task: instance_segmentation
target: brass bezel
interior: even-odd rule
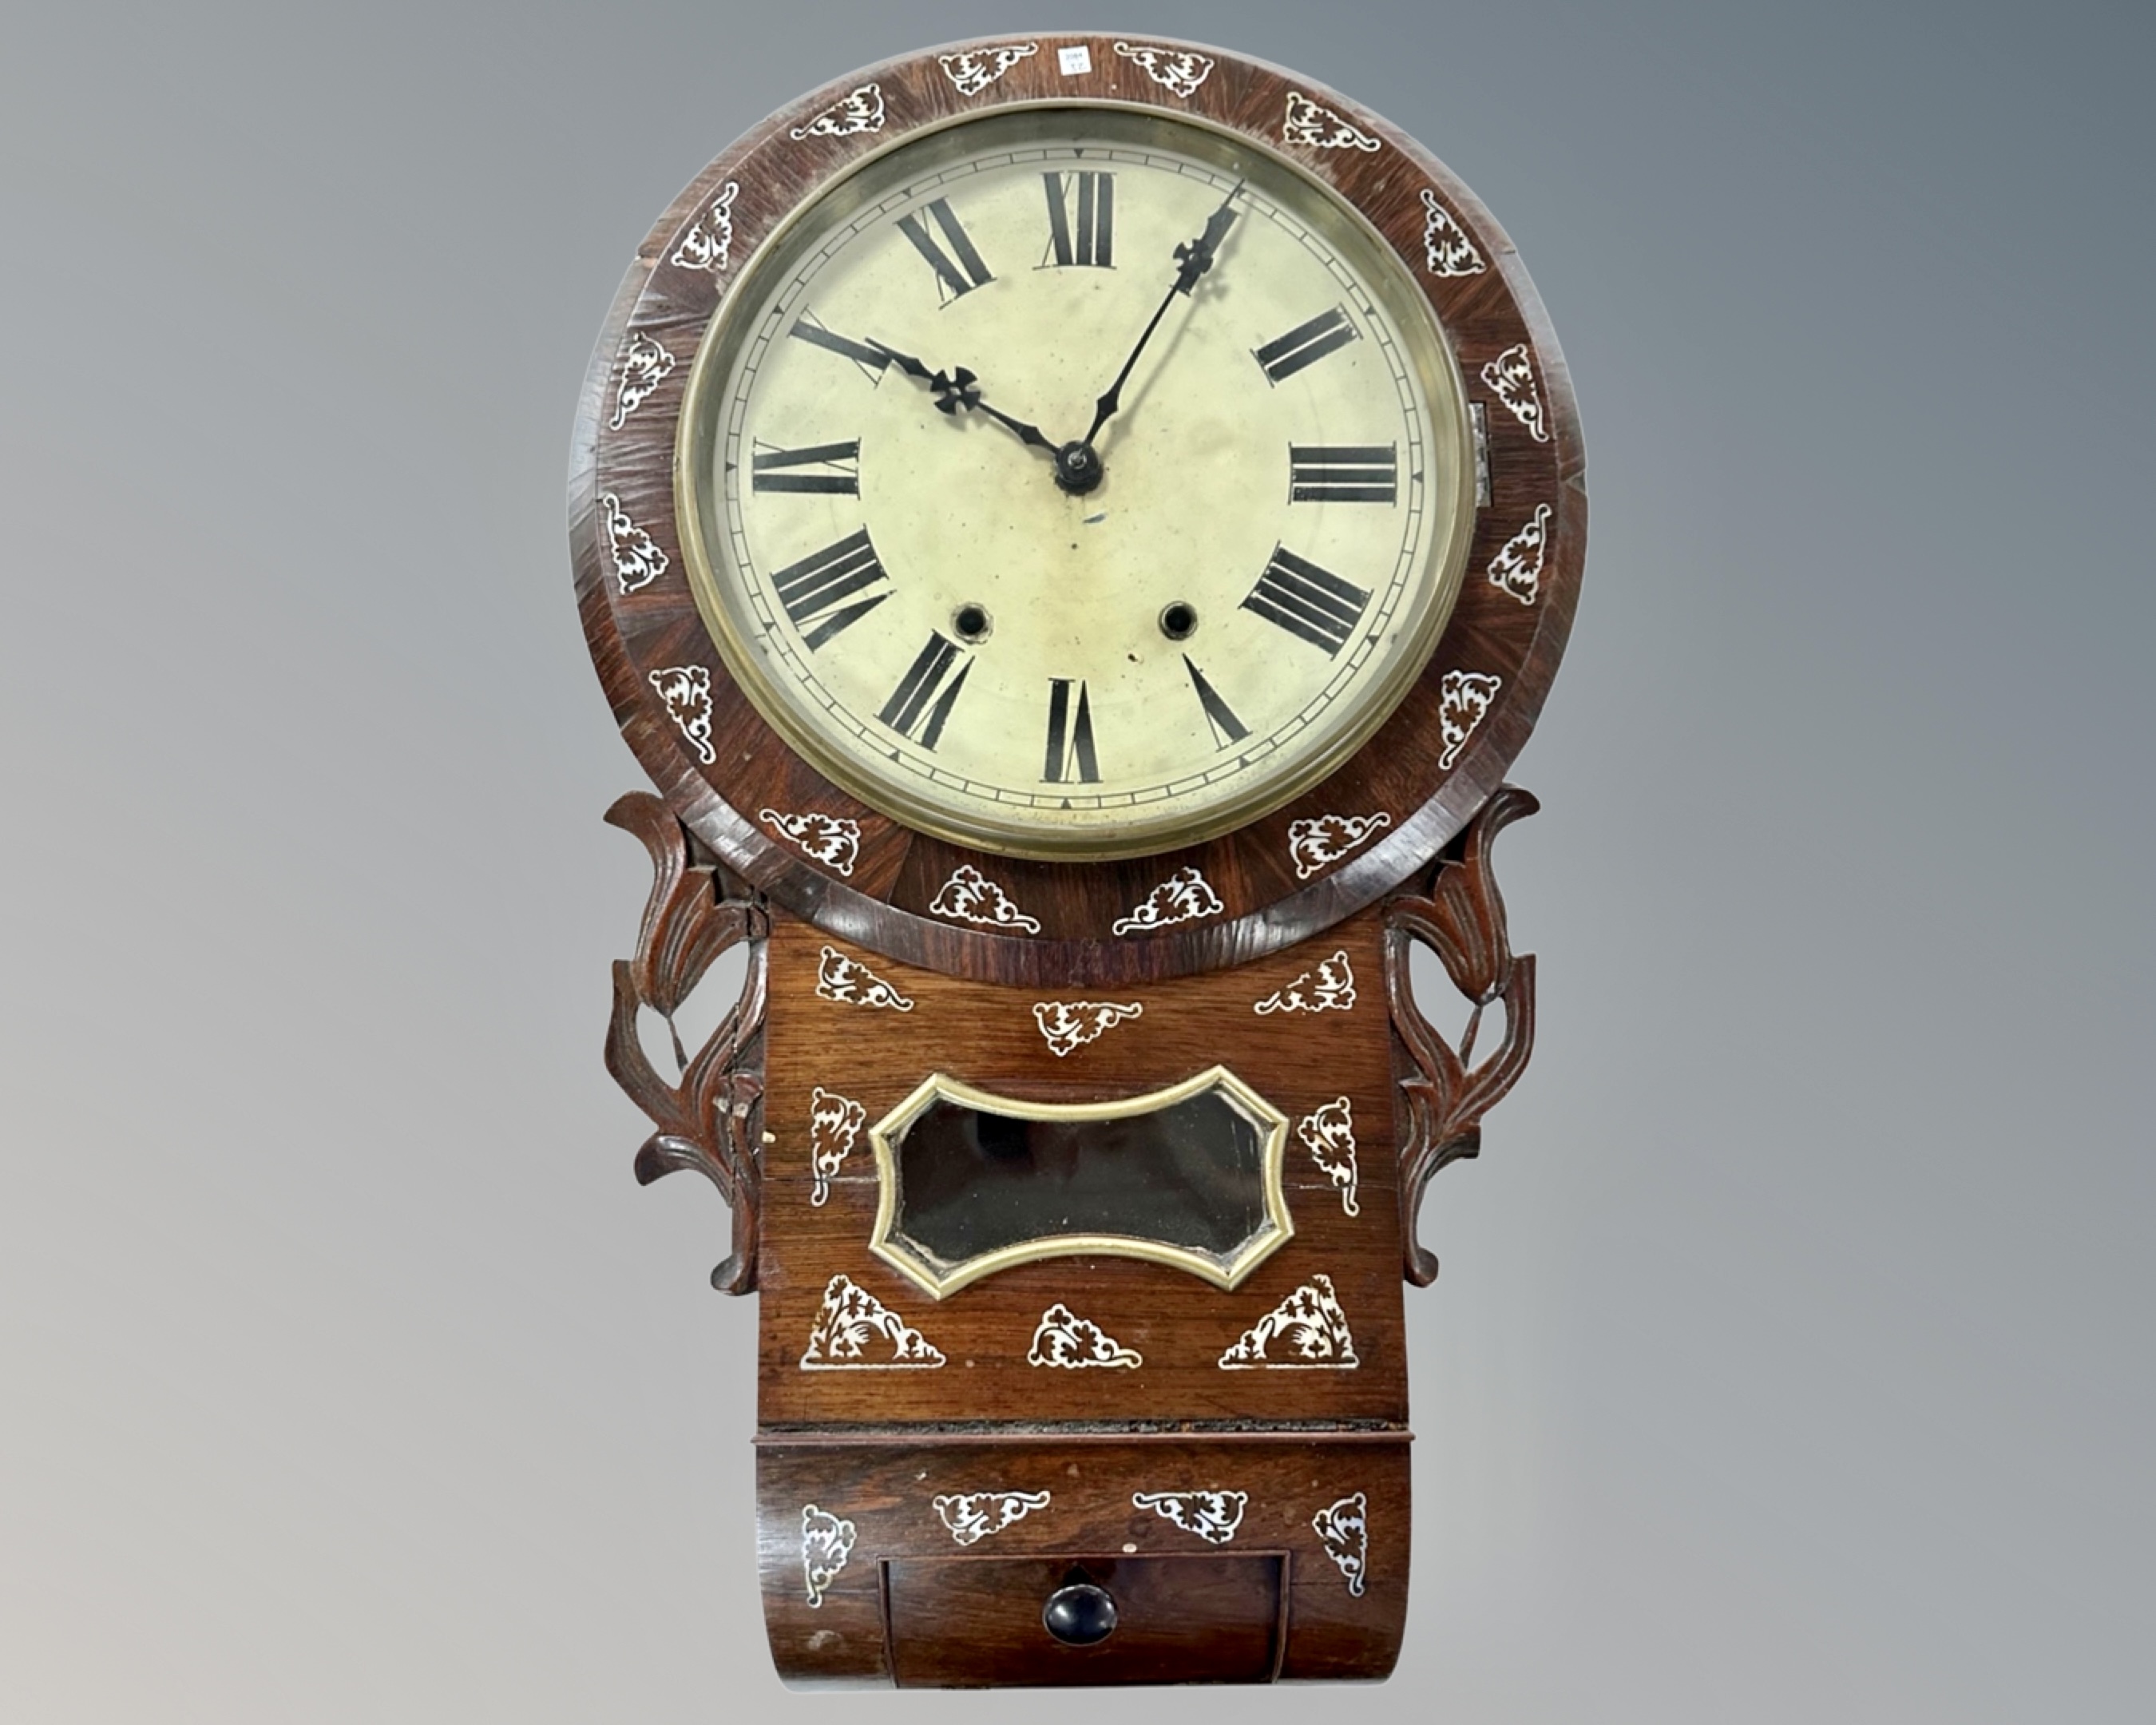
[[[1019,1265],[1082,1254],[1130,1258],[1180,1269],[1231,1292],[1295,1234],[1283,1188],[1285,1146],[1290,1118],[1224,1065],[1217,1065],[1163,1090],[1101,1102],[1058,1105],[999,1096],[935,1072],[869,1131],[879,1185],[877,1213],[870,1242],[870,1251],[938,1301],[986,1276]],[[1265,1133],[1260,1171],[1267,1223],[1227,1260],[1128,1235],[1090,1234],[1048,1236],[969,1258],[948,1272],[941,1272],[893,1244],[892,1230],[899,1194],[895,1145],[915,1120],[937,1100],[947,1098],[968,1107],[1028,1120],[1079,1121],[1126,1118],[1164,1108],[1216,1088],[1224,1092],[1235,1106]]]
[[[1465,376],[1434,305],[1389,242],[1353,201],[1296,160],[1250,133],[1193,113],[1170,113],[1148,104],[1074,97],[1008,103],[993,110],[952,116],[910,131],[861,157],[795,207],[757,247],[706,328],[690,368],[674,440],[672,473],[677,532],[689,585],[700,616],[734,680],[759,715],[816,770],[867,805],[918,831],[984,851],[1044,860],[1106,861],[1178,850],[1236,830],[1288,803],[1329,777],[1368,742],[1421,677],[1458,601],[1479,517],[1476,444]],[[1178,820],[1172,803],[1120,809],[1116,836],[1027,824],[1015,806],[1006,824],[957,818],[950,809],[917,795],[904,778],[872,776],[861,762],[822,736],[772,686],[759,655],[736,628],[720,593],[704,522],[721,513],[710,496],[712,463],[695,458],[707,447],[706,399],[721,388],[758,302],[762,280],[814,212],[850,208],[843,200],[875,166],[936,136],[1051,111],[1108,111],[1129,116],[1166,136],[1191,133],[1265,157],[1348,222],[1367,263],[1366,282],[1405,335],[1413,325],[1430,339],[1404,343],[1434,426],[1447,424],[1458,449],[1450,541],[1431,552],[1439,572],[1431,599],[1415,622],[1412,644],[1364,696],[1362,712],[1288,775],[1254,778],[1250,791],[1225,800],[1202,821]]]

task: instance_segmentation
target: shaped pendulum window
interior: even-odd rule
[[[1232,1289],[1292,1234],[1281,1183],[1287,1117],[1222,1066],[1165,1090],[1106,1103],[1052,1106],[995,1096],[937,1074],[870,1132],[881,1188],[873,1251],[937,1297],[1013,1265],[1077,1253],[1133,1257],[1169,1265]]]

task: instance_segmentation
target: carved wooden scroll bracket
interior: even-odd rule
[[[636,1153],[634,1173],[643,1185],[680,1168],[700,1171],[716,1187],[732,1214],[732,1252],[712,1272],[713,1286],[726,1293],[750,1293],[756,1285],[768,919],[762,898],[702,851],[663,800],[638,791],[619,798],[604,819],[642,839],[653,860],[654,882],[639,932],[635,957],[613,965],[613,1012],[604,1046],[607,1069],[657,1127]],[[692,1056],[682,1047],[674,1015],[721,952],[747,942],[747,970],[739,999]],[[639,1038],[639,1013],[647,1006],[665,1019],[672,1034],[678,1077],[670,1083],[651,1064]]]
[[[1416,1229],[1422,1194],[1435,1173],[1454,1160],[1479,1154],[1481,1117],[1507,1093],[1528,1063],[1533,1042],[1535,958],[1510,951],[1504,905],[1489,860],[1495,836],[1513,821],[1538,811],[1538,801],[1523,788],[1503,784],[1431,867],[1424,896],[1404,895],[1388,901],[1384,911],[1385,975],[1399,1088],[1406,1111],[1399,1171],[1404,1275],[1415,1286],[1427,1286],[1438,1275],[1438,1260],[1420,1245]],[[1472,1009],[1457,1050],[1427,1021],[1414,1000],[1409,974],[1412,944],[1419,941],[1432,948]],[[1478,1064],[1471,1064],[1484,1010],[1496,1001],[1504,1004],[1503,1043]]]

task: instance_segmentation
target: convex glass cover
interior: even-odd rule
[[[951,124],[875,157],[804,208],[762,248],[713,323],[693,368],[676,453],[677,502],[697,605],[736,677],[769,722],[835,782],[912,826],[989,850],[1045,856],[1136,855],[1229,830],[1315,783],[1368,738],[1420,671],[1453,604],[1474,520],[1474,462],[1459,372],[1426,303],[1395,257],[1339,197],[1284,158],[1207,126],[1106,106],[1055,104]]]

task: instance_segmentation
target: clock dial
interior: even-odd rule
[[[1169,849],[1240,825],[1313,784],[1365,741],[1419,674],[1453,603],[1474,522],[1473,465],[1458,367],[1412,280],[1350,206],[1298,168],[1244,140],[1183,121],[1075,105],[1026,109],[946,126],[875,157],[807,206],[757,254],[696,357],[676,446],[676,495],[697,605],[742,687],[787,741],[868,803],[942,837],[1020,855],[1102,857]]]

